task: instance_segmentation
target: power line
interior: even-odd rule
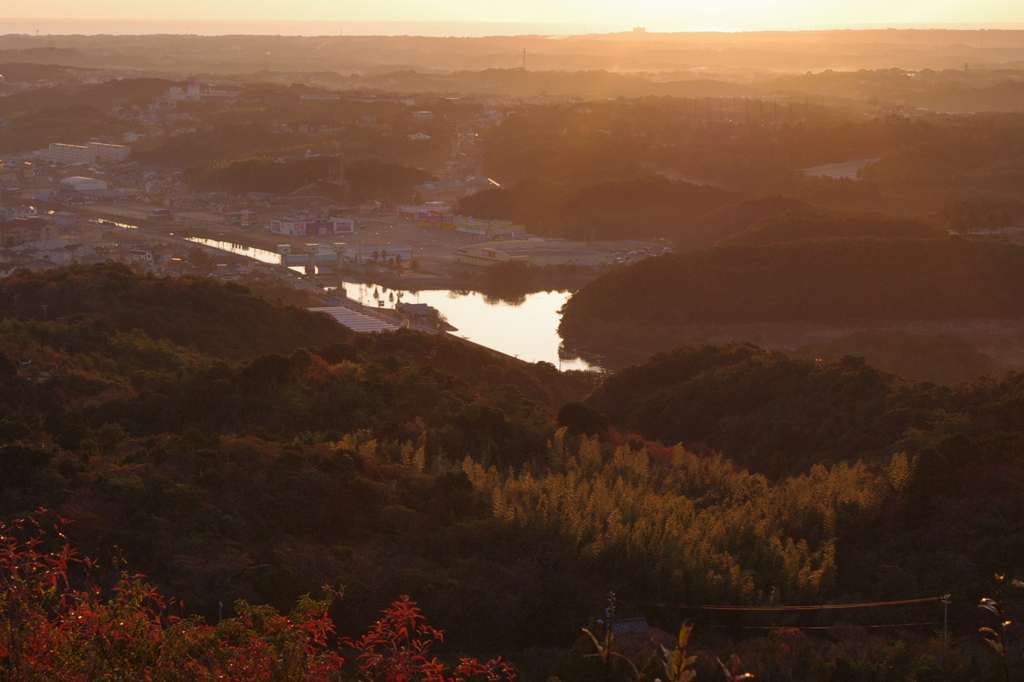
[[[920,622],[916,623],[898,623],[892,624],[858,625],[854,624],[846,625],[839,624],[830,626],[737,626],[711,625],[701,625],[701,629],[746,629],[769,630],[795,629],[802,630],[829,630],[846,627],[859,627],[868,629],[873,628],[889,628],[923,626],[936,626],[941,623],[936,622]]]
[[[734,606],[712,605],[694,605],[640,602],[625,600],[619,601],[635,605],[687,609],[696,610],[745,611],[753,612],[760,611],[795,611],[828,610],[862,608],[943,601],[943,596],[926,598],[894,601],[847,604],[796,606]]]

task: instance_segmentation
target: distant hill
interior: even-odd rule
[[[344,204],[346,193],[348,203],[358,204],[368,199],[377,199],[393,201],[412,201],[414,185],[435,179],[433,175],[419,169],[369,158],[354,159],[343,166],[347,188],[326,181],[340,160],[330,157],[315,156],[310,158],[284,161],[279,163],[270,158],[258,158],[227,162],[203,164],[186,171],[184,178],[191,186],[207,191],[220,191],[238,194],[257,192],[286,195],[305,189],[307,194],[320,192]]]
[[[939,383],[955,383],[969,381],[980,376],[1001,376],[1008,368],[986,354],[980,352],[965,340],[951,335],[932,334],[928,335],[897,331],[871,330],[856,333],[825,343],[804,345],[787,353],[792,357],[810,360],[835,361],[847,356],[863,357],[869,365],[910,379]]]
[[[688,229],[679,231],[674,240],[678,250],[687,251],[696,250],[708,247],[736,234],[741,233],[760,223],[790,211],[805,211],[814,209],[811,205],[798,199],[778,195],[753,198],[720,207],[704,216]]]
[[[808,239],[847,237],[855,238],[859,237],[929,239],[943,237],[946,233],[922,220],[874,214],[862,214],[814,210],[787,210],[759,221],[743,231],[724,238],[718,245],[747,244],[764,244],[790,242]]]
[[[566,304],[559,331],[570,347],[602,342],[626,345],[656,330],[683,325],[763,323],[835,323],[854,320],[907,320],[936,321],[1009,318],[1024,316],[1024,246],[949,238],[930,240],[832,239],[755,246],[741,245],[718,247],[698,252],[655,257],[606,273],[581,289]]]
[[[351,332],[326,316],[315,314],[299,308],[271,303],[253,296],[242,286],[201,278],[170,279],[139,275],[122,265],[105,264],[89,267],[75,266],[32,273],[21,271],[0,282],[0,319],[6,318],[58,320],[62,318],[80,322],[85,317],[91,321],[88,327],[100,338],[112,333],[139,330],[156,339],[164,339],[218,358],[239,359],[275,352],[289,352],[298,347],[315,347],[350,339]]]
[[[886,460],[895,452],[921,446],[919,442],[941,435],[942,416],[954,412],[962,416],[966,433],[981,433],[996,423],[1009,430],[1019,430],[1022,375],[944,388],[910,382],[865,364],[862,359],[852,357],[820,362],[790,359],[779,352],[766,351],[750,344],[683,346],[613,374],[585,402],[605,415],[613,427],[666,443],[681,443],[690,448],[709,448],[722,451],[744,466],[775,477],[809,469],[813,464],[856,458]],[[904,439],[913,439],[916,430],[920,440],[901,444]]]
[[[541,234],[580,239],[623,239],[653,237],[674,238],[708,213],[745,199],[748,195],[713,186],[671,181],[661,178],[647,178],[598,182],[582,187],[528,179],[508,189],[485,190],[460,200],[455,208],[456,213],[483,218],[509,219],[526,225],[530,230]]]

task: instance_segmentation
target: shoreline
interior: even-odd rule
[[[485,283],[484,278],[485,268],[464,268],[461,272],[440,274],[405,271],[400,272],[372,266],[349,266],[343,270],[333,273],[324,273],[323,279],[337,277],[349,282],[380,285],[395,290],[419,291],[432,290],[459,290],[472,291],[500,298],[504,295],[516,296],[542,292],[577,290],[602,274],[604,270],[589,270],[573,273],[546,273],[542,270],[532,275],[529,286],[518,289],[511,287],[506,291],[499,292]],[[227,242],[245,248],[273,251],[272,246],[262,239],[255,238],[244,232],[215,232],[206,227],[185,227],[176,228],[174,233],[192,237]]]

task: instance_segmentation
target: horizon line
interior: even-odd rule
[[[831,31],[925,30],[948,31],[1024,31],[1024,22],[857,22],[846,24],[821,24],[796,27],[711,25],[685,26],[671,23],[636,25],[555,21],[424,21],[301,19],[189,19],[0,17],[0,37],[23,36],[40,37],[168,35],[215,37],[254,35],[289,37],[453,37],[470,38],[536,36],[566,37],[629,34],[639,27],[648,35],[663,36],[677,34],[805,33]],[[252,32],[244,30],[268,25],[297,28],[332,27],[338,32]],[[489,34],[487,29],[519,27],[534,29],[521,33],[497,32]],[[400,31],[404,27],[434,27],[424,33]],[[177,31],[147,30],[172,26],[179,27]],[[209,30],[216,27],[229,30],[218,32]],[[363,32],[370,28],[387,30]],[[5,24],[18,24],[9,30]],[[129,26],[144,30],[131,31]],[[64,28],[69,23],[77,26]]]

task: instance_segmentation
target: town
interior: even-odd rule
[[[103,135],[82,145],[53,140],[45,147],[2,156],[0,178],[0,278],[22,268],[33,270],[75,263],[89,264],[113,260],[156,274],[180,276],[190,274],[246,283],[277,281],[308,289],[299,272],[312,280],[343,273],[357,281],[371,274],[410,287],[470,285],[488,265],[515,262],[548,269],[566,266],[582,270],[584,281],[604,267],[671,250],[663,240],[576,241],[531,235],[522,224],[454,215],[453,204],[472,193],[499,185],[483,176],[480,131],[515,113],[512,100],[437,100],[329,93],[291,94],[296,119],[311,123],[273,124],[266,133],[310,145],[297,157],[275,157],[271,167],[258,170],[269,177],[278,169],[290,174],[318,163],[323,175],[287,193],[211,190],[181,167],[162,159],[159,152],[172,140],[212,127],[205,121],[226,115],[246,105],[244,91],[215,88],[192,77],[182,86],[171,86],[148,102],[112,107],[104,112],[126,132]],[[426,141],[450,145],[449,157],[439,165],[439,178],[423,174],[399,187],[368,187],[361,176],[346,181],[347,156],[330,150],[339,134],[363,135],[368,129],[395,138],[414,156]],[[326,107],[347,104],[364,113],[334,126],[314,123]],[[271,258],[254,258],[207,246],[227,243],[277,255]],[[6,78],[8,92],[25,93],[49,83],[22,83]],[[447,113],[443,116],[420,107],[440,104]],[[296,269],[292,272],[272,267],[275,263]],[[568,281],[580,283],[578,273]]]

